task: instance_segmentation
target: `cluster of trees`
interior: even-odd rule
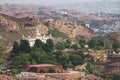
[[[34,48],[40,48],[44,50],[46,52],[52,52],[54,49],[54,45],[52,40],[50,39],[47,40],[45,44],[40,40],[38,38],[35,42],[34,46],[32,47],[31,48],[28,40],[22,40],[21,39],[20,44],[16,41],[14,42],[12,51],[13,53],[13,55],[17,55],[23,53],[31,53]]]
[[[67,39],[65,42],[58,42],[54,47],[53,41],[50,39],[47,40],[46,43],[44,43],[40,40],[38,38],[35,42],[34,46],[32,47],[30,47],[29,42],[26,40],[21,40],[19,45],[19,43],[15,41],[13,45],[12,55],[11,53],[11,55],[13,59],[12,58],[12,63],[13,65],[26,64],[35,64],[46,63],[59,64],[63,65],[64,68],[67,68],[83,64],[84,62],[85,64],[85,58],[82,52],[71,54],[63,54],[62,51],[63,50],[67,48],[72,48],[77,49],[82,48],[86,48],[85,45],[86,45],[90,46],[88,47],[92,49],[98,49],[96,50],[102,49],[106,49],[106,44],[102,41],[96,38],[92,38],[91,40],[87,42],[85,40],[81,40],[80,39],[79,44],[75,44],[73,45],[70,40]],[[112,46],[114,49],[118,49],[120,47],[118,43],[113,43]]]
[[[95,37],[93,38],[89,41],[87,42],[89,47],[89,48],[98,50],[105,49],[106,49],[106,43],[105,45],[104,41],[101,40]]]
[[[37,39],[35,42],[34,46],[32,47],[30,47],[29,42],[26,40],[21,40],[20,44],[17,44],[19,43],[15,41],[13,45],[13,48],[11,56],[13,58],[12,63],[13,65],[26,64],[34,64],[47,62],[52,63],[54,63],[54,61],[52,57],[54,57],[49,53],[53,53],[52,52],[54,49],[54,45],[52,40],[50,39],[49,38],[45,44],[40,40]]]
[[[106,43],[103,41],[99,39],[94,37],[95,38],[93,38],[87,42],[86,40],[79,40],[78,44],[72,44],[70,40],[65,40],[67,41],[63,42],[62,41],[57,43],[56,48],[60,50],[63,50],[67,48],[72,48],[76,50],[82,48],[88,48],[96,50],[102,50],[107,48],[108,47]]]
[[[83,54],[82,53],[82,52],[77,53],[68,55],[66,54],[62,54],[62,50],[66,49],[67,48],[79,49],[80,48],[87,48],[84,46],[88,45],[89,47],[89,48],[93,49],[97,49],[97,50],[101,49],[105,49],[106,48],[106,44],[102,41],[96,38],[92,38],[91,40],[87,42],[85,40],[81,40],[80,39],[79,44],[72,44],[72,42],[68,39],[64,42],[58,42],[54,47],[53,41],[50,39],[47,40],[46,43],[44,43],[40,40],[38,38],[35,42],[34,46],[32,47],[30,47],[29,42],[26,40],[21,40],[19,45],[19,43],[15,41],[13,45],[12,56],[13,57],[14,57],[12,61],[12,64],[16,65],[23,64],[31,64],[48,63],[59,64],[63,65],[64,68],[72,67],[74,66],[83,64],[85,62],[85,58]],[[118,48],[119,47],[118,44],[115,43],[111,45],[115,48]],[[55,51],[57,52],[54,52]]]
[[[71,48],[72,46],[72,45],[71,41],[67,39],[65,42],[61,41],[59,41],[56,45],[56,49],[59,50],[63,50],[67,48]]]
[[[103,41],[95,37],[93,38],[87,42],[88,41],[83,40],[79,40],[78,44],[72,44],[70,40],[69,39],[64,42],[62,41],[58,42],[56,46],[56,49],[61,50],[63,50],[67,48],[72,48],[76,50],[82,48],[88,48],[96,50],[102,50],[107,49],[109,45],[108,45]],[[114,47],[112,48],[117,47],[118,49],[118,45],[114,45],[110,44]]]
[[[21,40],[20,44],[17,44],[19,43],[15,41],[13,45],[12,55],[11,53],[11,55],[13,59],[12,60],[12,65],[16,65],[14,66],[18,65],[23,64],[21,65],[32,64],[48,63],[53,64],[60,64],[64,67],[62,68],[69,68],[74,66],[83,64],[85,62],[85,58],[82,52],[73,54],[63,54],[61,50],[62,49],[55,51],[53,50],[55,50],[53,42],[51,39],[48,39],[46,43],[45,44],[40,40],[37,39],[35,42],[34,46],[32,47],[30,47],[29,42],[26,40]],[[64,43],[65,48],[69,48],[70,47],[72,43],[68,40],[66,40],[65,45]]]
[[[55,57],[57,60],[58,64],[60,64],[64,67],[62,68],[69,68],[73,66],[70,60],[69,59],[69,55],[68,54],[64,54],[60,51],[56,51],[58,52],[55,52]]]
[[[113,49],[114,51],[119,52],[120,44],[119,42],[112,42],[111,44],[107,44],[102,40],[98,39],[100,38],[94,37],[89,41],[87,43],[89,47],[89,48],[97,50],[109,49]]]

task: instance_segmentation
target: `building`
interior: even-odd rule
[[[47,39],[51,39],[51,35],[49,35],[41,34],[38,28],[36,28],[36,31],[35,36],[31,37],[32,36],[24,37],[23,35],[22,39],[24,40],[28,40],[30,44],[31,47],[34,46],[35,42],[36,39],[40,39],[42,42],[46,43]]]
[[[25,70],[27,72],[36,72],[36,73],[40,72],[41,69],[46,69],[48,72],[50,68],[55,68],[55,72],[59,72],[57,73],[62,72],[63,72],[63,69],[61,65],[48,64],[37,64],[35,65],[28,65]]]

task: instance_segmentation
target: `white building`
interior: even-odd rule
[[[24,37],[23,35],[22,39],[24,40],[28,40],[31,47],[34,46],[35,42],[36,39],[40,39],[42,42],[46,43],[47,39],[51,39],[51,35],[48,35],[48,36],[44,34],[42,34],[40,33],[38,28],[36,28],[36,31],[35,36],[31,37],[32,36]]]

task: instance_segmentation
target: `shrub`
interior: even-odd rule
[[[63,38],[67,38],[67,35],[63,33],[56,29],[52,30],[50,30],[47,32],[56,38],[62,37]]]
[[[15,69],[11,69],[10,72],[14,75],[19,74],[19,70]]]
[[[52,66],[49,70],[50,73],[54,73],[55,72],[55,68],[53,67]]]
[[[47,69],[46,68],[42,68],[40,71],[40,73],[46,73],[47,71]]]

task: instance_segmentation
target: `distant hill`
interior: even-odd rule
[[[86,23],[90,25],[90,29],[91,29],[97,33],[99,35],[103,35],[104,33],[108,33],[115,32],[120,30],[120,14],[114,13],[108,13],[108,11],[109,10],[105,10],[107,8],[113,10],[114,6],[111,6],[111,3],[114,4],[116,7],[117,8],[114,10],[120,10],[118,9],[117,9],[119,6],[119,0],[118,2],[116,1],[109,1],[103,1],[99,2],[94,2],[78,3],[74,5],[75,4],[68,4],[69,6],[67,7],[71,8],[72,6],[73,10],[63,9],[54,9],[60,6],[59,5],[52,7],[54,8],[49,7],[45,7],[45,6],[30,4],[32,5],[16,4],[0,4],[0,12],[7,15],[17,18],[21,19],[22,17],[31,16],[35,16],[38,20],[42,21],[44,20],[51,19],[60,21],[65,22],[71,22],[77,24],[84,24]],[[83,13],[81,10],[89,10],[87,9],[92,9],[94,10],[93,13],[88,13],[90,12]],[[104,9],[107,13],[102,12],[94,13],[94,11],[100,11]],[[24,20],[19,20],[21,21],[17,21],[18,23],[16,24],[23,23],[24,23]],[[60,8],[65,8],[63,7],[68,5],[64,5]],[[82,4],[83,7],[81,7],[81,5],[78,4]],[[109,5],[109,6],[106,6],[106,4]],[[80,11],[77,9],[80,8]],[[117,11],[112,11],[112,12],[116,12]],[[77,5],[78,7],[78,8],[76,8]],[[63,14],[66,13],[68,14]],[[79,11],[75,11],[77,10]]]
[[[39,7],[43,7],[41,6],[40,6],[32,4],[27,5],[23,4],[0,4],[0,12],[11,16],[17,17],[20,18],[18,17],[23,17],[28,15],[32,13],[32,14],[36,14],[39,9]]]

